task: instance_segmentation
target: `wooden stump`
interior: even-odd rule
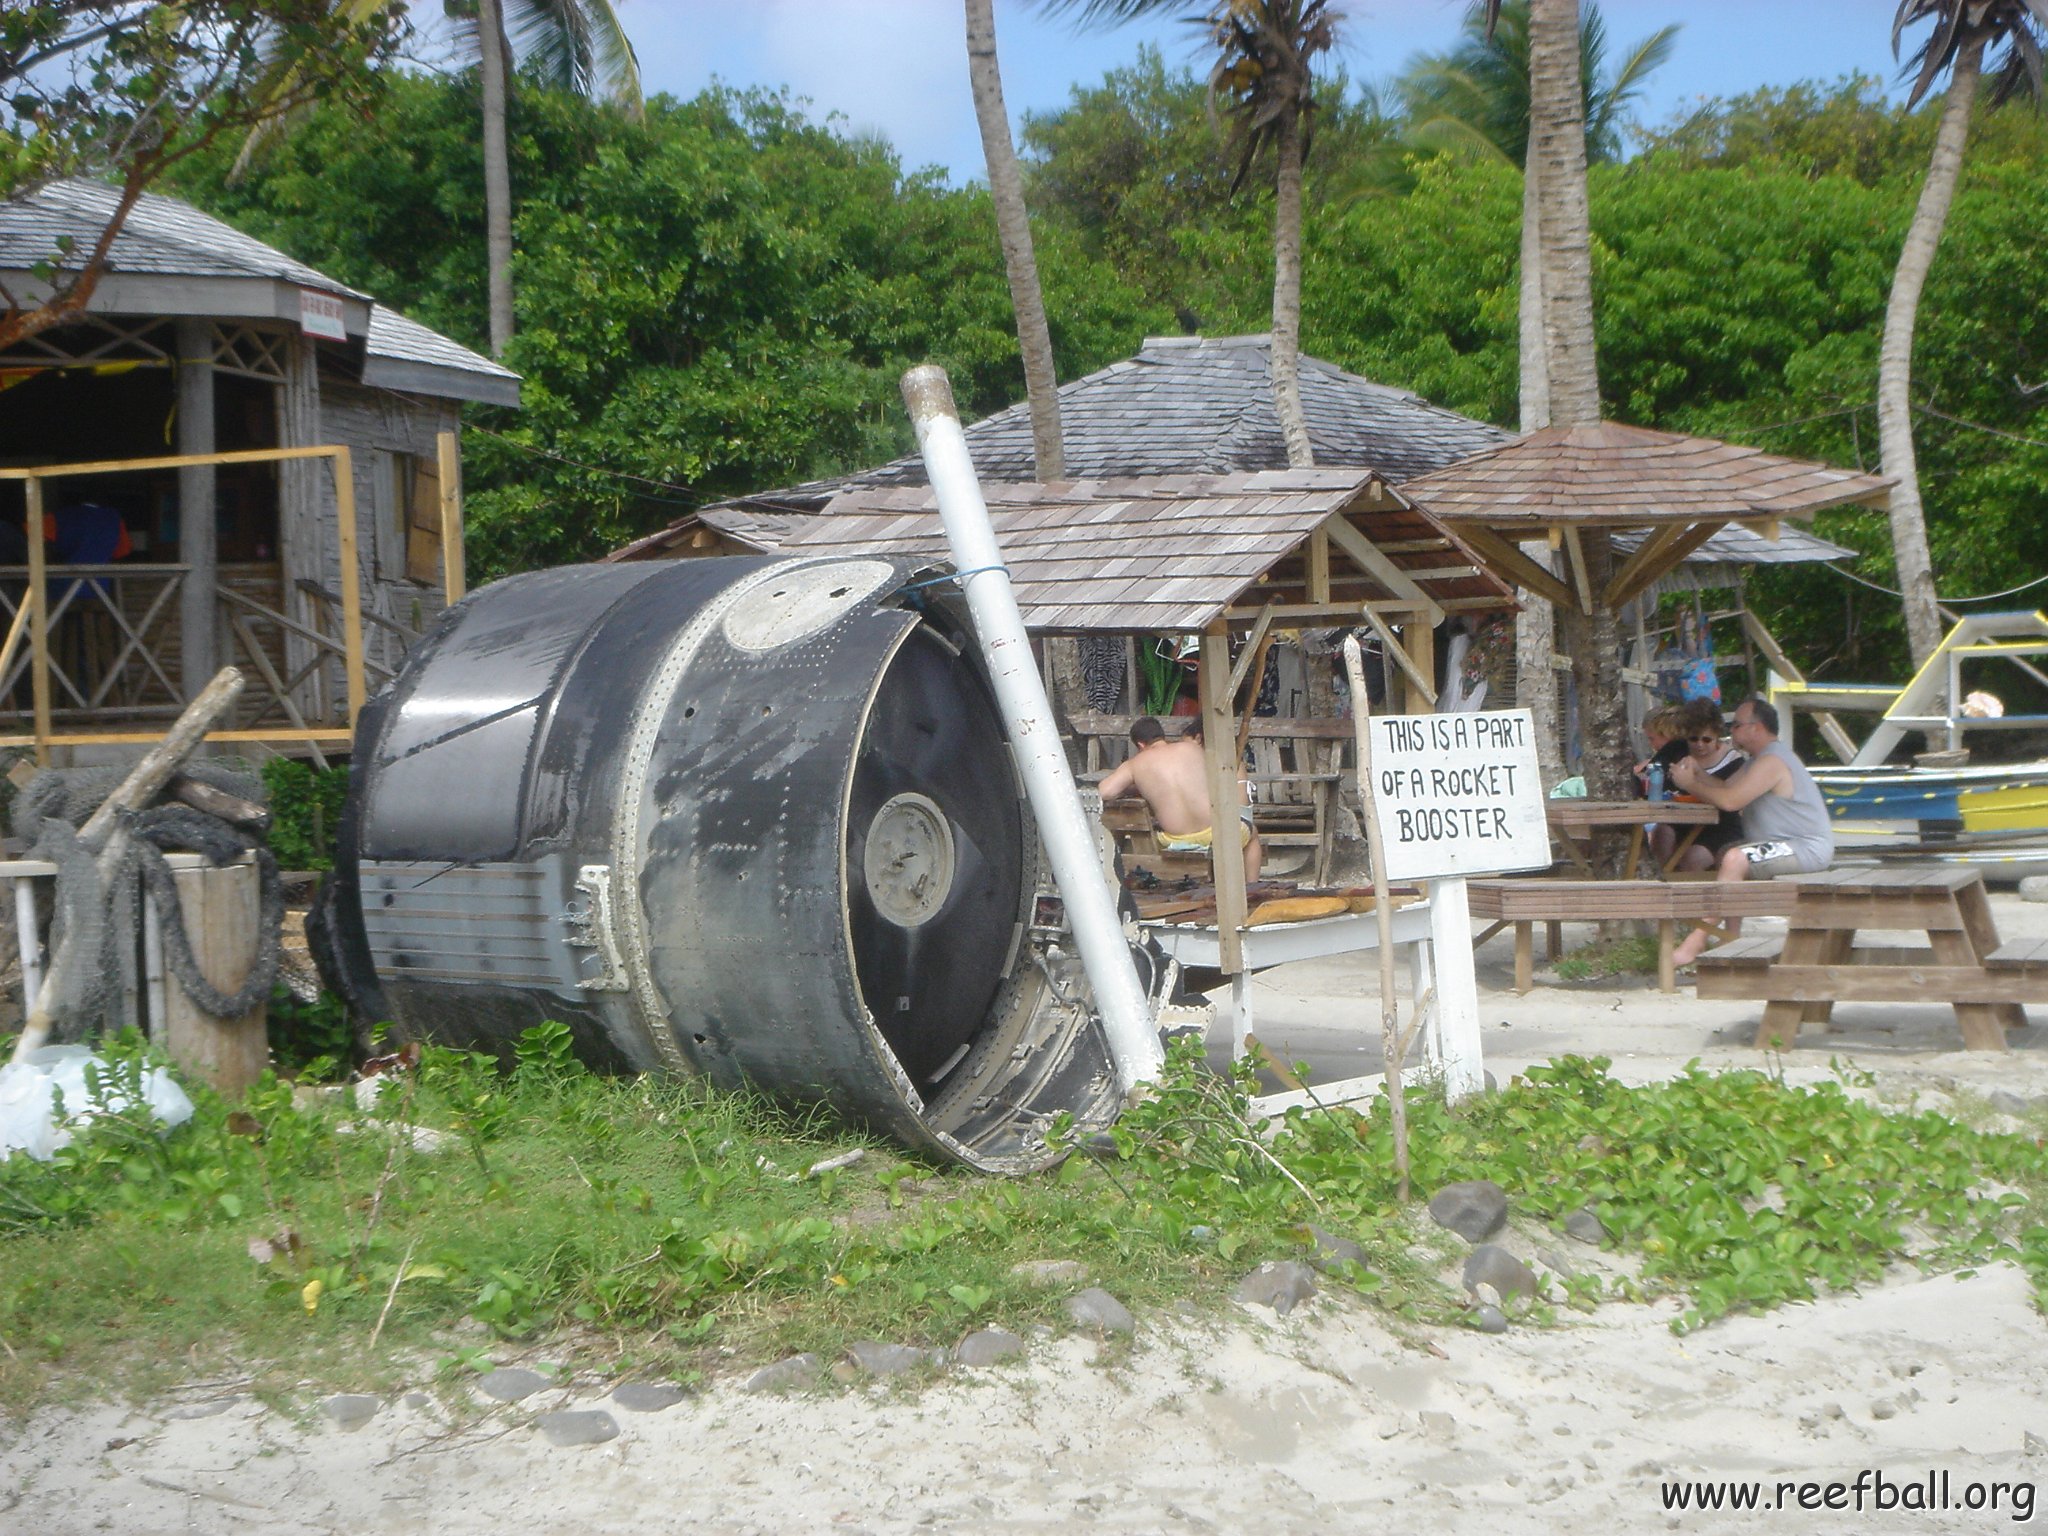
[[[228,993],[240,988],[255,960],[259,941],[260,892],[257,867],[248,863],[219,868],[198,868],[174,871],[183,921],[200,971],[215,988]],[[161,1043],[173,1062],[199,1076],[225,1097],[237,1098],[256,1082],[268,1065],[267,998],[236,1019],[217,1019],[201,1010],[187,995],[174,972],[165,976],[165,1001]]]

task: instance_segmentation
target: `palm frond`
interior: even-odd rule
[[[1897,59],[1906,29],[1932,17],[1934,29],[1904,65],[1900,75],[1915,77],[1906,106],[1916,106],[1932,85],[1966,47],[1981,45],[1987,54],[2003,43],[2003,56],[1985,66],[1985,75],[1995,78],[1994,104],[2023,92],[2038,100],[2043,92],[2042,36],[2048,33],[2048,0],[1900,0],[1893,22],[1892,47]]]
[[[1408,129],[1403,136],[1404,143],[1425,151],[1471,161],[1498,163],[1519,171],[1522,167],[1490,137],[1463,119],[1446,116],[1424,121]]]
[[[1633,46],[1614,73],[1607,89],[1619,105],[1636,95],[1647,75],[1669,61],[1675,49],[1675,42],[1682,25],[1675,23],[1666,26]]]

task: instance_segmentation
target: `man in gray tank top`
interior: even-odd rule
[[[1829,813],[1815,781],[1793,753],[1778,739],[1779,719],[1774,706],[1755,696],[1737,706],[1730,731],[1734,744],[1748,754],[1751,762],[1724,782],[1716,780],[1685,758],[1671,769],[1674,787],[1722,810],[1740,812],[1746,840],[1723,850],[1716,877],[1725,882],[1823,870],[1831,862],[1834,844]],[[1701,927],[1690,934],[1673,953],[1677,965],[1690,965],[1706,947],[1709,932]],[[1739,931],[1739,923],[1729,922],[1730,933]]]

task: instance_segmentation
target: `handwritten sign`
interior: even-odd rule
[[[1371,721],[1371,773],[1389,880],[1506,872],[1547,867],[1552,862],[1530,712],[1517,710],[1417,716],[1375,716]]]

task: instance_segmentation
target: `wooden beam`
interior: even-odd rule
[[[32,588],[23,591],[9,625],[4,644],[0,644],[0,677],[4,677],[11,672],[16,654],[29,626],[32,607],[36,601],[36,594]]]
[[[1232,675],[1230,698],[1234,702],[1242,679],[1239,674],[1247,661],[1251,662],[1250,674],[1253,681],[1245,701],[1235,736],[1235,759],[1241,761],[1248,741],[1252,722],[1260,696],[1264,662],[1273,640],[1272,633],[1268,630],[1259,635],[1256,645],[1248,645]]]
[[[1377,578],[1397,597],[1425,605],[1431,628],[1441,622],[1442,610],[1417,583],[1339,513],[1331,516],[1323,525],[1331,541],[1359,566]]]
[[[356,505],[350,452],[345,446],[328,449],[334,478],[339,528],[339,556],[341,567],[345,682],[350,726],[354,727],[367,698],[363,664],[361,588],[361,574],[357,552]]]
[[[1267,604],[1255,622],[1236,665],[1232,669],[1227,689],[1228,695],[1233,701],[1254,664],[1254,654],[1265,640],[1273,621],[1275,604]]]
[[[1801,683],[1807,681],[1803,673],[1788,657],[1767,627],[1745,606],[1739,617],[1745,632],[1770,665],[1790,681]],[[1813,717],[1823,736],[1843,763],[1852,762],[1857,754],[1858,746],[1832,712],[1814,711]]]
[[[1404,634],[1406,655],[1410,662],[1410,676],[1415,680],[1423,708],[1414,707],[1416,699],[1411,697],[1408,713],[1428,713],[1434,710],[1438,695],[1436,688],[1434,630],[1419,623],[1409,623]]]
[[[1619,607],[1612,597],[1615,592],[1626,588],[1638,573],[1663,558],[1664,553],[1686,533],[1689,524],[1667,524],[1659,527],[1650,533],[1614,574],[1610,582],[1605,599],[1610,607]]]
[[[193,467],[197,466],[276,462],[334,456],[348,450],[331,445],[235,451],[138,459],[94,461],[26,468],[0,467],[0,480],[32,481],[40,479]]]
[[[1330,576],[1329,537],[1325,529],[1319,528],[1311,534],[1306,551],[1306,578],[1307,594],[1310,602],[1325,603],[1330,602]]]
[[[1396,663],[1418,691],[1433,707],[1437,697],[1433,682],[1419,667],[1400,639],[1377,613],[1368,611],[1365,618],[1380,640],[1385,653]]]
[[[43,481],[32,476],[25,484],[26,517],[25,522],[29,576],[28,593],[33,602],[31,633],[32,701],[37,765],[46,768],[49,764],[48,748],[44,744],[52,731],[52,710],[49,654],[47,560],[44,539],[45,515]]]
[[[1222,617],[1231,622],[1252,622],[1270,610],[1274,620],[1302,620],[1333,625],[1347,625],[1359,622],[1367,610],[1396,614],[1425,613],[1437,609],[1438,605],[1425,597],[1421,602],[1376,599],[1324,604],[1275,602],[1256,607],[1235,607],[1226,609]]]
[[[1519,586],[1558,606],[1576,607],[1576,597],[1571,588],[1522,552],[1513,542],[1492,530],[1475,525],[1460,525],[1456,530],[1461,538],[1496,570]]]
[[[1608,588],[1606,598],[1611,606],[1619,608],[1647,589],[1710,539],[1724,524],[1717,522],[1705,522],[1688,527],[1667,549],[1655,564],[1637,571],[1628,584],[1623,585],[1618,577]]]
[[[1578,600],[1576,605],[1580,611],[1589,615],[1594,612],[1594,598],[1582,542],[1575,527],[1564,527],[1562,534],[1573,584]]]
[[[1247,912],[1243,852],[1237,831],[1240,803],[1237,763],[1230,758],[1236,741],[1230,699],[1223,689],[1230,667],[1227,627],[1219,620],[1202,635],[1198,681],[1212,821],[1211,850],[1216,896],[1220,970],[1231,976],[1244,970],[1242,931]]]
[[[440,499],[440,531],[442,547],[445,601],[450,607],[463,600],[466,593],[466,558],[464,544],[463,508],[459,438],[456,432],[444,431],[437,434],[438,480]]]
[[[208,732],[204,739],[210,742],[243,743],[331,743],[346,745],[353,740],[353,732],[338,728],[309,730],[263,729]],[[58,733],[44,739],[49,746],[67,746],[150,745],[162,740],[162,732]],[[0,746],[34,746],[36,738],[25,735],[0,736]]]

